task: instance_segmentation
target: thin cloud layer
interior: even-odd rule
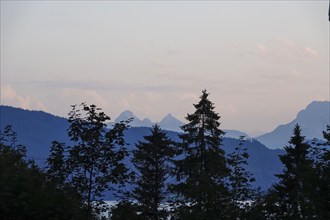
[[[1,1],[1,103],[32,109],[42,109],[61,116],[66,116],[71,104],[78,104],[83,101],[96,104],[103,108],[106,113],[113,117],[128,109],[141,117],[148,117],[154,121],[160,120],[164,115],[171,113],[183,121],[187,113],[191,112],[202,90],[207,89],[220,115],[223,126],[243,130],[270,130],[279,124],[291,119],[297,112],[315,99],[328,99],[329,48],[328,33],[328,16],[324,9],[329,7],[326,1],[251,1],[246,2],[212,1],[208,2],[144,1],[140,2],[94,1]]]
[[[4,84],[6,85],[1,85],[1,104],[9,105],[26,109],[30,110],[35,109],[46,111],[50,110],[45,106],[43,102],[34,97],[21,95],[17,93],[15,89],[10,85],[8,84]]]

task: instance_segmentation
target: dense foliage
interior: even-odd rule
[[[137,170],[136,185],[132,193],[132,197],[137,201],[141,217],[144,219],[152,219],[156,220],[161,219],[166,219],[167,214],[166,210],[161,208],[161,205],[168,194],[168,191],[166,182],[172,170],[171,161],[175,154],[174,142],[169,139],[164,131],[163,132],[157,124],[151,130],[151,135],[144,137],[145,142],[140,142],[136,144],[137,149],[133,153],[133,157],[132,162]]]
[[[94,105],[89,105],[82,103],[79,108],[75,104],[69,114],[69,119],[70,127],[68,131],[68,135],[75,144],[74,146],[64,146],[64,143],[53,142],[48,162],[48,168],[47,173],[51,180],[57,183],[60,188],[69,186],[77,190],[81,196],[84,204],[84,219],[90,219],[104,211],[104,205],[102,197],[104,191],[113,189],[113,185],[122,186],[128,177],[128,170],[123,162],[124,159],[128,154],[125,147],[125,142],[122,134],[127,127],[127,122],[121,122],[114,125],[112,129],[106,129],[106,121],[111,118]]]
[[[221,147],[222,135],[225,133],[219,128],[220,124],[219,121],[220,116],[214,110],[214,104],[208,98],[208,93],[204,90],[198,103],[194,104],[195,112],[186,116],[188,123],[182,126],[183,133],[180,137],[182,141],[179,145],[179,149],[182,155],[182,159],[175,160],[177,183],[172,186],[172,191],[178,195],[177,202],[180,202],[178,210],[178,219],[205,219],[226,218],[228,213],[228,204],[230,203],[229,190],[226,180],[230,173],[230,170],[227,165],[224,151]]]
[[[234,151],[228,155],[227,161],[230,169],[231,169],[231,174],[229,177],[229,183],[231,196],[231,200],[232,206],[230,216],[234,219],[239,219],[244,218],[248,211],[250,206],[249,201],[254,200],[257,195],[257,191],[251,187],[251,183],[255,180],[251,173],[247,169],[248,162],[247,161],[249,154],[247,153],[247,149],[244,145],[244,136],[241,136],[239,140],[238,146],[235,146]]]
[[[37,220],[50,219],[81,219],[81,197],[74,191],[58,189],[55,184],[48,180],[44,172],[37,167],[34,162],[26,159],[26,154],[25,147],[16,143],[17,141],[16,134],[8,125],[0,135],[0,219],[7,220],[33,219]]]
[[[293,135],[289,141],[289,145],[284,148],[286,150],[286,154],[280,156],[280,158],[285,167],[283,173],[276,175],[281,179],[279,183],[274,185],[274,189],[272,193],[276,194],[276,202],[275,204],[277,209],[276,214],[277,218],[304,219],[312,219],[314,215],[314,206],[311,198],[314,186],[313,182],[314,174],[312,166],[314,161],[308,156],[310,146],[306,143],[304,138],[301,134],[301,130],[299,124],[294,127]]]

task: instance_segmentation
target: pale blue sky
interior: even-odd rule
[[[17,106],[30,109],[44,110],[64,117],[70,109],[70,105],[84,101],[98,105],[113,118],[126,109],[133,111],[140,118],[148,117],[154,121],[159,121],[166,113],[171,113],[181,120],[194,110],[192,104],[197,102],[202,89],[208,89],[211,98],[221,116],[222,128],[250,131],[258,130],[267,131],[294,118],[296,113],[314,100],[329,100],[329,42],[328,1],[192,1],[172,1],[168,2],[154,1],[98,1],[1,1],[1,104]]]

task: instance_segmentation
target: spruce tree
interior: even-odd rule
[[[313,199],[314,204],[317,208],[316,215],[319,219],[330,219],[330,208],[329,210],[330,204],[330,125],[328,125],[326,131],[323,131],[323,136],[326,141],[322,143],[318,143],[313,146],[314,169],[316,173],[316,177],[313,183],[315,188],[315,191]]]
[[[247,149],[244,145],[245,139],[244,141],[244,136],[241,136],[239,140],[239,144],[235,147],[233,152],[228,155],[228,164],[231,170],[231,173],[229,177],[230,188],[233,207],[232,212],[232,217],[236,219],[241,219],[249,207],[250,200],[252,200],[256,193],[251,187],[251,183],[255,181],[250,172],[245,168],[248,164],[247,159],[248,161],[249,155]]]
[[[330,208],[329,210],[330,204],[330,125],[327,125],[327,130],[322,132],[325,140],[326,140],[325,146],[326,146],[322,159],[322,163],[323,165],[321,171],[321,178],[320,176],[321,184],[321,188],[320,193],[323,197],[323,201],[317,204],[324,204],[320,207],[319,212],[321,213],[321,217],[325,219],[330,219]]]
[[[175,156],[174,142],[168,138],[166,133],[156,124],[151,130],[151,134],[147,136],[144,136],[144,142],[138,142],[136,145],[137,149],[133,153],[132,163],[133,163],[137,171],[136,186],[132,193],[132,197],[137,201],[138,209],[141,219],[150,220],[166,219],[166,210],[160,208],[160,206],[168,194],[167,185],[166,181],[170,174],[172,169],[171,164],[174,154]]]
[[[194,104],[195,112],[187,115],[186,119],[188,123],[182,126],[183,134],[179,135],[182,141],[178,148],[181,152],[181,159],[176,160],[176,170],[177,184],[173,184],[172,190],[178,194],[178,198],[182,198],[177,215],[178,219],[223,219],[227,217],[226,211],[229,200],[229,196],[228,187],[225,180],[228,176],[230,171],[226,164],[225,153],[221,147],[222,135],[225,133],[219,128],[220,124],[219,122],[220,116],[214,110],[214,104],[208,98],[209,94],[204,89],[198,103]]]
[[[301,135],[301,130],[299,125],[297,124],[294,128],[292,137],[289,142],[290,145],[284,148],[286,153],[284,155],[280,155],[280,159],[284,166],[284,170],[282,174],[275,175],[281,180],[278,184],[274,185],[274,190],[271,194],[272,202],[275,207],[271,208],[276,212],[269,214],[281,219],[313,219],[315,212],[315,206],[312,201],[312,194],[316,192],[313,183],[314,175],[315,173],[312,166],[314,161],[309,157],[310,149],[310,145],[305,141],[305,137]]]

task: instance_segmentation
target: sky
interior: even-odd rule
[[[204,88],[210,93],[209,97],[221,117],[221,128],[241,130],[253,134],[260,132],[269,132],[279,125],[292,121],[298,112],[314,100],[324,101],[329,99],[329,40],[328,1],[136,1],[1,1],[1,104],[36,110],[43,110],[59,116],[66,117],[71,105],[86,102],[100,107],[114,120],[123,110],[130,110],[141,119],[147,117],[157,122],[170,112],[181,121],[185,122],[184,116],[194,111],[193,103],[197,103]]]

